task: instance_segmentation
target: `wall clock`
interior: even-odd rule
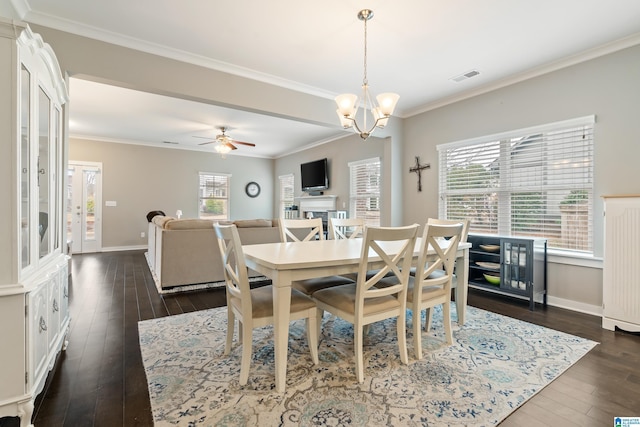
[[[246,194],[250,197],[254,198],[258,196],[260,193],[260,189],[261,191],[259,184],[255,182],[250,182],[246,185],[245,190]]]

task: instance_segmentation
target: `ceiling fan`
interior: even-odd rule
[[[224,153],[237,149],[236,144],[240,145],[244,145],[254,147],[256,145],[252,143],[239,141],[235,140],[226,134],[226,127],[223,126],[219,128],[221,132],[220,134],[216,135],[215,139],[205,142],[198,144],[199,145],[204,145],[208,144],[215,143],[214,149],[219,152]],[[195,136],[193,137],[210,139],[209,137]]]

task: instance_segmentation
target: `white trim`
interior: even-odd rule
[[[359,166],[357,165],[367,164],[375,162],[380,162],[381,164],[381,158],[379,157],[374,157],[372,158],[364,159],[350,162],[348,163],[348,167]]]
[[[102,252],[115,252],[120,251],[141,250],[147,250],[149,245],[145,244],[143,245],[127,246],[123,246],[103,247],[101,251]]]
[[[225,176],[230,178],[233,175],[229,173],[210,172],[202,171],[200,171],[198,172],[199,176],[203,174],[210,175],[221,176]]]
[[[100,41],[187,63],[196,65],[241,77],[309,94],[328,99],[333,99],[337,94],[333,92],[248,68],[178,49],[113,32],[79,22],[50,15],[35,11],[24,1],[12,0],[19,7],[14,7],[17,11],[21,11],[21,19],[31,23],[67,32]]]
[[[294,81],[199,55],[116,33],[73,21],[46,14],[33,10],[26,0],[10,0],[21,20],[101,41],[208,68],[277,86],[332,100],[338,93],[333,92]],[[640,41],[640,33],[633,34],[552,62],[546,63],[529,70],[511,75],[492,83],[455,94],[412,109],[398,110],[396,116],[404,119],[457,102],[540,76],[637,45]]]
[[[640,326],[637,324],[627,322],[620,320],[610,318],[606,317],[602,317],[602,327],[608,330],[615,331],[616,327],[625,331],[629,332],[636,333],[640,332]]]
[[[482,136],[463,140],[440,144],[436,146],[437,150],[449,149],[468,145],[478,143],[497,141],[513,138],[520,137],[524,135],[540,133],[577,126],[594,124],[596,121],[596,115],[590,115],[581,117],[539,125]]]
[[[552,249],[548,249],[548,263],[568,265],[592,268],[601,269],[603,268],[603,258],[568,252],[570,251],[561,251]]]
[[[548,305],[569,310],[583,313],[600,317],[602,316],[602,307],[600,306],[594,305],[566,299],[555,297],[548,295],[547,300]]]
[[[534,68],[518,73],[512,75],[494,82],[440,99],[434,101],[420,107],[406,111],[402,111],[399,117],[404,119],[411,117],[480,95],[487,93],[566,68],[622,50],[636,45],[640,43],[640,32],[587,50],[561,59],[550,63],[543,64]]]

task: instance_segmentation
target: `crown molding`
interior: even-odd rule
[[[95,27],[37,12],[31,10],[26,1],[16,0],[11,1],[20,5],[18,8],[14,3],[15,10],[20,10],[21,19],[30,23],[108,43],[183,62],[211,69],[233,75],[324,98],[331,99],[335,97],[334,93],[326,90],[258,71],[173,48],[108,31]]]
[[[403,112],[400,117],[404,119],[457,102],[499,89],[555,71],[613,53],[640,44],[640,33],[636,33],[630,36],[560,59],[520,73],[515,74],[503,79],[447,97],[438,100],[418,108]]]
[[[247,68],[180,50],[111,32],[95,27],[33,11],[26,0],[9,0],[21,19],[27,22],[132,49],[203,67],[295,91],[332,100],[337,94],[329,91]],[[394,116],[404,119],[511,85],[615,52],[640,44],[640,32],[605,44],[507,77],[494,82],[445,97],[412,109],[399,109]]]

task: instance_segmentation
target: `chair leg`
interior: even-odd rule
[[[354,342],[355,364],[356,375],[358,383],[363,383],[364,381],[363,342],[363,325],[354,325]]]
[[[235,326],[235,317],[231,308],[228,307],[227,330],[226,340],[224,352],[225,355],[229,355],[232,345],[233,338]]]
[[[431,307],[425,309],[426,311],[426,316],[425,329],[424,327],[425,332],[429,332],[431,328],[432,324],[432,312]]]
[[[421,311],[419,306],[414,304],[412,309],[413,321],[413,340],[414,350],[415,356],[417,360],[421,360],[422,358],[421,336],[422,332],[421,317]]]
[[[324,314],[324,310],[317,308],[316,311],[316,315],[317,321],[316,326],[317,324],[317,334],[318,340],[322,333],[321,329],[322,327],[322,322]]]
[[[443,303],[443,320],[446,338],[447,343],[450,345],[452,344],[452,332],[451,317],[450,310],[451,306],[450,302]]]
[[[406,310],[402,309],[399,314],[397,321],[397,338],[399,347],[400,357],[403,364],[408,364],[408,358],[406,340]]]
[[[365,336],[369,334],[370,328],[371,325],[369,324],[363,326],[363,336]]]
[[[319,329],[317,325],[319,323],[317,317],[317,309],[309,309],[309,316],[306,320],[307,338],[313,363],[316,365],[319,363],[318,356],[318,331]]]
[[[242,334],[242,354],[240,376],[240,385],[246,385],[248,378],[250,365],[251,361],[252,351],[252,332],[251,325],[246,322],[243,322],[240,331],[244,330]]]

